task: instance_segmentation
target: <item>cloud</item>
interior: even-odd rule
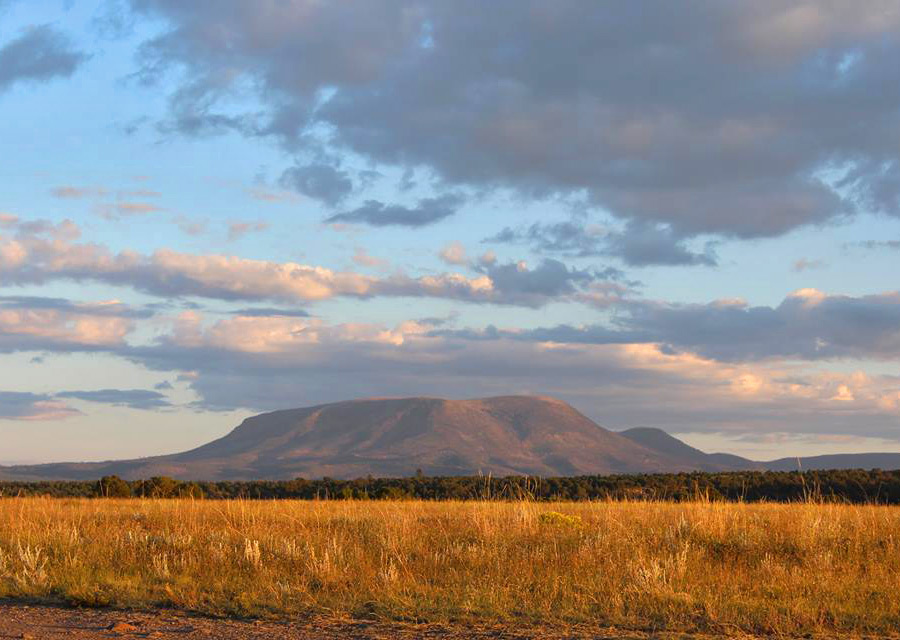
[[[148,318],[155,314],[152,310],[144,308],[136,308],[116,300],[103,301],[94,303],[88,303],[74,302],[66,299],[32,296],[0,296],[0,310],[48,310],[64,312],[68,314],[141,319]]]
[[[723,301],[703,305],[635,304],[622,321],[625,326],[650,333],[655,341],[672,345],[675,349],[689,350],[707,357],[728,361],[740,361],[776,358],[794,358],[813,360],[841,358],[894,359],[900,357],[900,294],[893,292],[857,297],[825,294],[814,289],[801,289],[788,296],[776,307],[751,307],[740,301]]]
[[[510,332],[482,340],[451,333],[436,334],[431,324],[408,322],[392,327],[366,323],[327,324],[320,319],[284,318],[227,318],[208,326],[200,315],[187,314],[155,345],[130,350],[126,356],[154,370],[190,372],[183,380],[199,397],[199,407],[218,410],[241,408],[268,410],[367,396],[422,395],[462,397],[531,392],[549,393],[570,401],[609,428],[651,424],[675,431],[833,433],[898,438],[896,417],[900,414],[900,378],[805,367],[797,364],[721,362],[690,353],[673,352],[659,345],[634,343],[597,344],[560,342],[554,339],[518,339]]]
[[[891,5],[756,2],[659,6],[639,2],[585,7],[580,3],[507,0],[487,5],[473,0],[449,4],[424,0],[377,3],[351,11],[333,3],[230,2],[186,6],[166,0],[132,0],[136,10],[168,25],[142,46],[142,70],[146,80],[161,79],[168,68],[185,70],[181,84],[171,95],[171,124],[186,134],[219,130],[275,139],[287,150],[302,148],[312,138],[330,154],[352,154],[373,165],[429,172],[445,185],[514,192],[523,196],[579,196],[625,221],[664,226],[680,239],[711,233],[744,238],[779,235],[800,226],[828,222],[863,209],[899,215],[900,165],[897,156],[900,88],[900,9]],[[254,86],[263,109],[234,114],[231,97]]]
[[[607,254],[619,257],[626,265],[635,266],[668,265],[673,266],[716,266],[717,260],[712,244],[708,244],[702,253],[691,252],[685,245],[684,241],[668,226],[632,222],[627,224],[623,232],[610,234],[607,238]]]
[[[456,241],[445,246],[439,253],[439,258],[446,264],[458,266],[465,266],[469,264],[469,260],[465,248],[460,242]]]
[[[900,297],[895,293],[856,297],[832,296],[813,290],[800,290],[775,307],[752,307],[739,300],[722,300],[703,305],[683,305],[619,298],[609,326],[596,325],[448,330],[432,318],[389,326],[365,322],[332,323],[291,309],[240,309],[213,321],[196,311],[183,312],[167,326],[155,320],[155,338],[138,344],[112,339],[91,347],[177,378],[198,394],[197,408],[270,410],[360,396],[425,394],[456,397],[532,392],[550,393],[573,402],[608,427],[649,424],[680,431],[852,434],[898,439],[897,419],[900,414],[900,377],[854,371],[845,363],[829,371],[826,361],[900,358]],[[154,409],[164,401],[156,396],[70,391],[30,399],[50,403],[38,411],[22,401],[3,415],[66,415],[65,399],[78,399]],[[573,271],[537,266],[537,281],[519,289],[519,295],[544,295],[566,285]],[[1,342],[4,350],[40,350],[20,332],[16,342]],[[37,315],[17,325],[31,331],[42,326]],[[57,351],[78,349],[76,341],[56,343]],[[44,307],[86,307],[91,305],[46,303]],[[0,342],[9,334],[0,323]]]
[[[483,267],[488,267],[493,265],[497,263],[497,258],[496,254],[492,250],[488,250],[481,255],[478,259],[478,264]]]
[[[88,391],[67,391],[56,393],[55,398],[75,399],[94,403],[105,404],[113,406],[145,410],[168,408],[172,406],[165,395],[156,391],[133,389],[134,390],[103,389]]]
[[[567,267],[559,261],[545,258],[536,268],[530,269],[525,261],[501,264],[497,263],[478,268],[488,276],[496,289],[509,296],[520,297],[524,300],[534,297],[536,300],[566,296],[575,293],[581,285],[592,282],[596,277],[590,272]]]
[[[871,240],[870,241],[866,241],[855,243],[850,246],[857,246],[865,249],[872,250],[881,249],[900,250],[900,240],[877,241]]]
[[[628,343],[656,344],[669,353],[688,353],[719,362],[743,362],[787,360],[810,361],[848,359],[892,361],[900,357],[900,293],[894,292],[857,297],[826,294],[813,289],[801,289],[788,296],[776,307],[762,306],[752,307],[742,300],[720,300],[705,304],[681,304],[629,299],[621,296],[614,299],[616,314],[610,325],[559,326],[526,330],[489,328],[485,330],[442,332],[435,334],[483,341],[505,339],[519,341],[606,345]]]
[[[90,29],[102,39],[112,41],[120,40],[132,35],[135,29],[135,16],[118,0],[112,0],[99,6],[90,21]]]
[[[261,308],[244,308],[231,311],[230,313],[235,316],[254,317],[288,317],[303,318],[310,317],[309,313],[300,309]]]
[[[285,170],[280,179],[281,186],[292,189],[302,194],[321,201],[331,206],[337,205],[353,191],[353,183],[347,172],[329,165],[321,164],[311,164],[303,166],[295,166]]]
[[[53,399],[50,395],[21,392],[10,392],[0,391],[0,420],[51,421],[59,420],[80,415],[79,411],[69,406],[65,402]]]
[[[526,244],[531,246],[536,252],[561,254],[573,257],[593,257],[603,255],[603,250],[606,230],[600,227],[584,225],[571,221],[546,224],[535,223],[525,228],[514,229],[510,227],[506,227],[493,236],[486,238],[483,243]]]
[[[369,254],[361,247],[356,247],[354,255],[352,257],[352,261],[359,266],[383,269],[388,267],[389,261],[385,259],[374,257]]]
[[[622,297],[626,296],[637,283],[624,281],[622,272],[614,268],[606,268],[600,271],[593,269],[578,269],[567,266],[559,260],[544,257],[535,268],[530,268],[526,261],[501,263],[489,252],[481,257],[475,270],[488,276],[495,290],[507,296],[521,295],[525,298],[536,296],[536,301],[546,297],[546,302],[556,297],[590,303],[590,298],[601,291],[614,291]],[[540,306],[535,304],[527,306]]]
[[[259,201],[272,203],[295,202],[299,200],[298,196],[292,193],[285,191],[275,191],[259,187],[255,187],[247,190],[251,198]]]
[[[101,216],[108,220],[116,220],[125,217],[136,216],[165,211],[165,209],[152,203],[121,201],[114,203],[104,203],[96,205],[96,209]]]
[[[265,231],[269,228],[269,224],[265,222],[247,222],[235,221],[228,224],[228,241],[234,241],[250,233],[256,233]]]
[[[805,258],[800,258],[793,263],[792,268],[793,272],[801,273],[807,270],[819,269],[828,265],[824,260],[809,260]]]
[[[562,325],[529,329],[500,329],[492,324],[482,329],[440,329],[431,331],[429,335],[477,342],[503,340],[522,342],[551,343],[574,345],[593,345],[638,344],[652,342],[652,336],[645,332],[625,330],[597,325],[584,325],[580,326]]]
[[[679,304],[633,299],[626,288],[612,284],[608,291],[596,290],[600,307],[614,307],[616,312],[609,324],[561,325],[529,329],[488,327],[484,329],[437,330],[429,324],[423,331],[434,337],[482,342],[498,341],[592,345],[638,344],[657,345],[668,354],[690,354],[712,361],[731,363],[771,361],[890,360],[900,358],[900,294],[894,292],[858,297],[825,294],[816,290],[802,289],[788,296],[777,306],[750,306],[742,300],[720,300],[705,304]],[[581,278],[590,278],[590,274],[570,270],[552,261],[528,272],[515,265],[501,265],[502,275],[495,274],[498,294],[526,305],[532,295],[542,300],[570,292]]]
[[[378,227],[391,226],[403,226],[413,228],[421,227],[433,224],[453,215],[464,201],[460,195],[445,195],[440,197],[421,199],[415,207],[411,208],[395,204],[389,205],[376,200],[368,200],[361,206],[353,210],[335,214],[327,218],[326,222],[360,223]]]
[[[246,259],[232,256],[187,254],[161,248],[148,256],[128,250],[115,254],[101,245],[76,242],[81,230],[69,221],[54,225],[43,221],[29,222],[15,221],[15,236],[0,238],[0,285],[40,284],[56,280],[91,281],[123,286],[165,297],[196,296],[216,299],[258,301],[266,300],[313,301],[341,297],[428,297],[473,302],[538,307],[554,300],[575,299],[597,282],[618,276],[615,271],[592,272],[569,269],[559,261],[546,260],[533,270],[522,263],[501,265],[496,262],[478,267],[480,274],[470,277],[456,272],[413,277],[401,272],[382,277],[339,271],[317,266]]]
[[[570,221],[550,224],[535,223],[526,228],[515,229],[508,227],[483,241],[510,244],[528,244],[535,252],[556,254],[572,257],[589,257],[602,256],[617,257],[630,266],[649,266],[653,265],[686,266],[696,265],[715,266],[717,260],[712,244],[708,243],[703,253],[692,252],[685,244],[685,238],[678,236],[670,226],[632,221],[628,222],[622,231],[615,231],[592,225],[585,225]]]
[[[124,345],[125,337],[135,329],[135,319],[149,317],[146,312],[134,310],[117,302],[94,304],[80,304],[58,299],[2,297],[0,301],[0,352],[7,352],[28,350],[69,351],[98,351]]]
[[[0,228],[13,228],[17,227],[20,223],[19,218],[15,215],[3,212],[0,212]]]
[[[98,187],[86,187],[66,186],[54,187],[50,192],[54,197],[62,199],[78,199],[92,197],[100,197],[104,196],[108,193],[105,189]]]
[[[62,77],[69,77],[87,59],[86,55],[74,49],[68,38],[63,34],[49,25],[41,25],[30,28],[17,38],[4,44],[0,50],[0,94],[21,82],[40,82]]]

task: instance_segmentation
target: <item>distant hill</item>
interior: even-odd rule
[[[783,458],[771,461],[755,461],[731,454],[717,453],[708,454],[688,445],[662,430],[654,428],[634,428],[620,432],[620,434],[648,448],[678,460],[682,463],[695,465],[697,469],[708,471],[763,470],[780,471],[843,469],[878,469],[891,470],[900,469],[900,453],[868,453],[823,455],[819,456]]]
[[[364,399],[268,413],[249,418],[224,437],[184,453],[129,460],[86,463],[64,463],[0,467],[0,480],[83,480],[113,474],[132,479],[163,475],[188,480],[233,480],[381,476],[410,476],[420,469],[427,475],[526,475],[555,476],[761,469],[797,469],[797,458],[760,463],[727,454],[707,454],[658,429],[638,428],[617,433],[604,429],[561,400],[539,396],[506,396],[471,400],[447,400],[436,398]],[[861,454],[800,459],[803,469],[838,468],[900,468],[900,454]]]
[[[761,463],[765,469],[776,471],[815,470],[856,468],[865,469],[872,469],[893,470],[900,469],[900,453],[860,453],[858,454],[838,454],[796,458],[784,458],[772,461]]]
[[[706,453],[689,445],[660,429],[640,427],[626,430],[618,433],[632,441],[652,450],[656,451],[695,469],[705,471],[726,471],[760,469],[763,463],[755,462],[735,455],[722,453]]]

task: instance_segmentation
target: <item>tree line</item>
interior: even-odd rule
[[[314,500],[377,500],[390,499],[449,500],[527,500],[548,501],[619,500],[660,500],[683,501],[698,500],[759,502],[829,501],[855,503],[900,504],[900,472],[874,469],[791,472],[753,471],[710,473],[646,474],[539,478],[522,476],[500,477],[481,476],[445,477],[358,478],[350,480],[320,479],[203,482],[199,481],[181,481],[167,477],[155,477],[145,480],[125,480],[115,476],[107,476],[95,481],[0,482],[0,497],[29,496],[104,498],[285,499]]]

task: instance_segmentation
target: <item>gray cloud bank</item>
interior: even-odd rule
[[[0,420],[13,420],[36,421],[59,420],[81,415],[80,411],[67,404],[64,400],[73,399],[119,407],[124,407],[141,410],[153,410],[171,408],[172,406],[163,394],[156,391],[105,389],[92,391],[65,391],[52,394],[40,394],[25,392],[0,391]]]
[[[280,183],[282,187],[290,188],[300,193],[334,206],[346,198],[353,190],[353,184],[352,180],[347,172],[326,164],[307,164],[309,165],[296,166],[286,169],[281,176]]]
[[[250,136],[275,138],[290,152],[315,142],[333,155],[348,151],[377,165],[426,169],[446,184],[508,189],[525,196],[578,195],[645,229],[661,223],[679,239],[705,233],[742,237],[775,236],[802,225],[822,223],[864,209],[898,215],[900,103],[900,7],[893,3],[751,2],[633,2],[612,4],[531,0],[436,2],[425,0],[374,1],[363,4],[229,0],[213,4],[157,0],[131,0],[138,14],[162,19],[168,28],[141,46],[142,78],[152,83],[174,68],[187,70],[181,85],[172,93],[170,127],[188,134],[235,128]],[[334,202],[350,188],[344,181],[308,172],[285,180]],[[261,110],[234,114],[225,108],[231,92],[257,86]],[[634,261],[645,260],[643,249],[626,243],[618,249]],[[674,253],[669,263],[691,261],[684,253]]]
[[[388,205],[376,200],[368,200],[361,206],[353,210],[332,215],[325,221],[332,222],[360,223],[378,227],[389,226],[399,226],[415,228],[433,224],[453,215],[464,200],[459,195],[446,195],[441,197],[423,199],[414,207],[409,207],[398,205]]]
[[[742,301],[718,301],[707,304],[679,304],[637,300],[618,302],[618,312],[610,325],[563,325],[528,330],[488,328],[481,330],[440,330],[435,334],[483,341],[503,339],[534,342],[555,342],[573,344],[611,344],[648,343],[659,344],[670,353],[691,353],[723,362],[748,362],[772,359],[824,360],[852,358],[859,359],[892,360],[900,358],[900,292],[856,297],[827,295],[812,289],[798,291],[784,299],[778,306],[750,306]]]
[[[609,231],[571,221],[546,224],[538,223],[516,229],[506,227],[496,234],[485,239],[486,243],[520,244],[529,245],[535,252],[573,257],[586,257],[605,256],[618,258],[630,266],[666,265],[671,266],[716,266],[717,258],[710,244],[700,253],[692,251],[686,246],[686,238],[677,235],[670,226],[664,225],[631,221],[620,231]]]
[[[130,390],[110,389],[87,391],[67,391],[56,393],[55,398],[75,399],[95,403],[145,410],[167,408],[172,406],[164,394],[155,391],[135,389]]]
[[[68,38],[50,25],[41,25],[30,28],[16,38],[5,43],[0,49],[0,94],[19,83],[26,82],[40,82],[62,77],[70,77],[87,58],[85,54],[76,50]]]
[[[26,392],[18,392],[0,391],[0,420],[56,420],[74,416],[80,413],[62,402],[56,401],[49,394],[38,394]]]
[[[801,290],[774,307],[752,307],[738,301],[720,301],[698,306],[622,299],[608,324],[518,329],[446,329],[443,322],[424,319],[390,327],[368,323],[330,324],[319,318],[262,309],[260,314],[236,312],[211,323],[195,310],[182,313],[154,338],[140,343],[132,334],[133,318],[91,317],[58,309],[92,309],[98,305],[34,300],[34,307],[0,311],[0,346],[6,351],[65,353],[87,347],[170,375],[175,374],[199,396],[194,406],[212,411],[241,408],[268,410],[360,396],[426,394],[457,397],[526,392],[553,393],[578,404],[610,426],[646,424],[693,431],[848,433],[895,438],[900,401],[900,377],[822,368],[830,360],[896,360],[900,355],[900,295],[893,293],[859,297],[831,296],[812,290]],[[73,399],[141,409],[163,409],[170,405],[158,390],[107,390],[0,396],[0,418],[30,420],[57,419],[76,414],[64,401]]]

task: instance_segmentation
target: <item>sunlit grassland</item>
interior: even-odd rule
[[[434,502],[358,502],[134,500],[68,500],[13,498],[0,500],[0,596],[45,598],[78,603],[139,607],[169,606],[216,614],[277,616],[324,614],[428,620],[512,620],[518,622],[586,622],[635,628],[782,633],[894,632],[900,624],[900,507],[819,504],[634,503]]]

